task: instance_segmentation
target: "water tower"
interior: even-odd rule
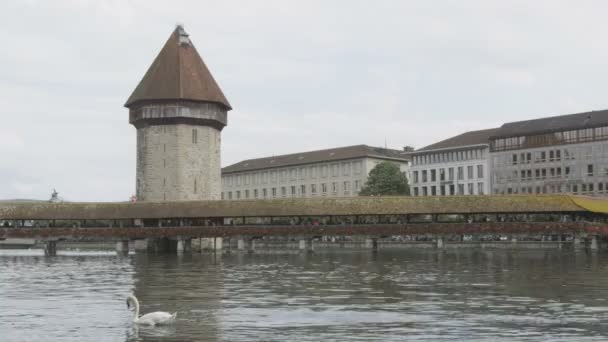
[[[177,26],[125,104],[129,111],[129,122],[137,128],[136,192],[138,201],[168,201],[220,199],[221,189],[221,132],[227,123],[227,112],[232,109],[229,103],[211,74],[182,26]]]

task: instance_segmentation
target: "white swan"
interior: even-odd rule
[[[130,294],[127,298],[127,306],[129,309],[132,303],[135,308],[135,312],[133,322],[138,324],[155,326],[153,325],[165,325],[174,323],[176,318],[177,312],[171,314],[167,312],[163,312],[159,311],[146,314],[139,317],[139,313],[140,307],[139,303],[136,297]]]

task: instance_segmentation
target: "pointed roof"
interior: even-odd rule
[[[154,61],[125,104],[127,108],[140,101],[161,100],[188,100],[220,103],[230,110],[231,106],[195,48],[182,26],[178,25],[171,35]]]

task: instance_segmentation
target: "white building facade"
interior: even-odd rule
[[[442,196],[465,195],[482,195],[489,194],[491,190],[488,138],[494,133],[495,129],[488,130],[472,131],[445,140],[410,153],[411,163],[409,174],[411,192],[412,196]]]
[[[409,162],[403,151],[372,147],[365,145],[356,145],[347,147],[247,160],[231,165],[222,169],[222,199],[227,200],[293,198],[338,197],[346,197],[357,196],[367,180],[369,172],[380,162],[389,161],[398,164],[401,170],[407,174]]]

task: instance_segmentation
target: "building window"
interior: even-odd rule
[[[360,161],[358,161],[354,163],[354,174],[358,175],[359,174],[361,173],[362,166],[362,162]]]
[[[287,191],[285,186],[281,187],[281,195],[282,197],[286,197],[287,195]]]
[[[414,196],[419,196],[419,191],[418,187],[415,187],[413,188]]]
[[[512,165],[517,165],[517,154],[512,154]]]
[[[232,192],[228,192],[228,199],[231,200],[232,198]]]
[[[198,193],[197,192],[197,181],[198,180],[194,179],[194,187],[193,185],[194,194]]]
[[[449,184],[449,194],[453,196],[455,193],[455,187],[452,183],[450,186]]]
[[[480,182],[481,183],[477,183],[477,192],[479,195],[483,195],[484,193],[484,183]]]
[[[473,171],[473,166],[471,165],[469,166],[467,166],[467,179],[473,179],[474,177],[473,173],[474,169]]]
[[[445,196],[446,194],[446,189],[444,185],[441,185],[440,188],[440,192],[441,196]]]
[[[424,196],[428,196],[428,191],[426,186],[425,186],[423,187],[422,188],[422,195]]]
[[[484,165],[477,165],[477,178],[482,178],[484,177],[483,166]]]
[[[317,191],[316,190],[316,184],[312,184],[310,185],[311,189],[311,193],[312,195],[316,195]]]
[[[462,166],[457,168],[457,179],[459,180],[463,180],[464,178],[464,169]]]
[[[349,181],[345,181],[343,182],[343,186],[344,194],[346,195],[350,194],[350,186],[351,182]]]
[[[463,195],[464,193],[464,184],[458,184],[458,195]]]
[[[446,169],[442,168],[439,170],[440,180],[441,181],[445,181],[445,170]],[[423,179],[424,177],[424,172],[423,174]],[[424,179],[423,180],[424,182]]]
[[[328,169],[327,165],[323,165],[322,167],[321,165],[321,176],[322,178],[326,178],[327,176],[327,167]]]
[[[258,189],[254,189],[254,198],[257,199],[258,197]]]
[[[249,197],[249,190],[245,190],[245,199],[248,199]]]
[[[428,179],[427,178],[427,170],[423,170],[422,173],[422,182],[425,183],[426,183]]]
[[[240,191],[236,191],[236,199],[240,199],[240,195],[241,195]]]
[[[291,186],[291,196],[294,197],[296,196],[296,186]]]
[[[275,198],[276,198],[277,195],[276,188],[273,187],[272,190],[272,197]]]
[[[436,180],[436,170],[434,169],[429,170],[431,171],[431,182],[435,182]]]
[[[335,163],[337,164],[333,164],[331,165],[332,173],[332,177],[337,177],[339,174],[339,164]]]
[[[436,194],[436,186],[431,186],[431,196],[436,196],[437,192]]]
[[[305,197],[306,193],[306,187],[305,185],[301,185],[300,188],[300,192],[302,197]]]
[[[196,128],[192,130],[192,142],[193,144],[197,144],[198,140],[198,132]]]
[[[338,190],[338,186],[337,184],[339,183],[335,182],[332,182],[332,192],[333,194],[337,194]]]
[[[587,167],[587,176],[593,176],[594,174],[593,168],[593,164],[588,164]]]
[[[360,182],[359,180],[355,180],[355,191],[357,191],[357,193],[360,189]]]
[[[351,165],[350,163],[342,163],[342,167],[343,175],[346,176],[350,175],[350,171]]]
[[[413,177],[414,179],[413,178],[414,183],[418,183],[419,181],[419,171],[414,171],[413,173]]]
[[[467,185],[468,191],[468,195],[473,195],[474,193],[474,183],[468,183]]]
[[[262,195],[264,199],[267,198],[267,190],[268,189],[264,188],[262,190]]]
[[[451,167],[448,169],[449,177],[449,181],[453,181],[454,179],[454,169],[455,168]]]
[[[327,193],[327,185],[326,183],[322,183],[321,186],[322,193],[325,194]]]

